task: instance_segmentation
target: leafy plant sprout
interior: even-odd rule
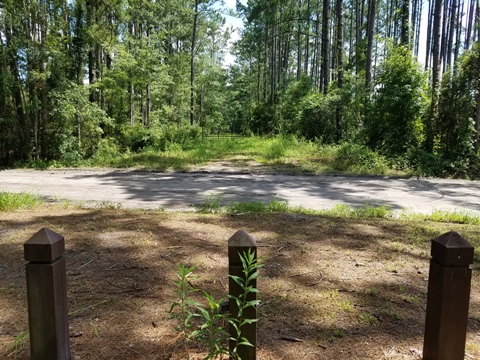
[[[234,318],[226,311],[222,311],[225,298],[215,300],[213,295],[203,290],[201,292],[208,305],[207,308],[192,298],[199,290],[191,285],[191,281],[199,278],[193,274],[195,267],[186,267],[180,262],[175,283],[176,287],[174,291],[178,297],[178,301],[173,302],[169,311],[171,318],[177,321],[176,329],[183,338],[183,345],[188,355],[191,341],[194,341],[208,348],[208,354],[204,359],[223,358],[228,355],[231,359],[241,360],[238,351],[238,346],[252,346],[243,332],[244,325],[254,323],[259,320],[245,317],[245,310],[258,305],[259,300],[248,300],[250,294],[259,292],[253,283],[258,276],[258,271],[263,265],[256,259],[254,250],[250,250],[240,255],[243,276],[230,276],[241,288],[241,293],[237,296],[229,294],[228,298],[234,300],[238,307],[238,316]],[[232,351],[228,349],[227,339],[234,341],[235,345]],[[226,324],[234,328],[233,335],[226,328]],[[194,324],[194,319],[198,320],[200,324]]]
[[[243,325],[251,324],[257,322],[257,318],[252,319],[245,316],[245,310],[251,307],[256,307],[260,301],[256,299],[252,300],[248,300],[250,294],[254,293],[258,293],[258,289],[253,284],[258,276],[258,270],[264,265],[259,262],[255,255],[255,250],[250,249],[242,254],[239,254],[243,269],[243,277],[229,275],[240,286],[243,291],[238,297],[232,294],[227,295],[229,298],[234,300],[238,308],[238,318],[229,317],[229,323],[234,329],[234,335],[230,339],[234,341],[235,345],[230,355],[234,359],[240,359],[238,352],[238,347],[242,345],[249,346],[253,346],[242,332]]]

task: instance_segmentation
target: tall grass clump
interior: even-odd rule
[[[42,201],[40,198],[32,194],[24,192],[18,193],[0,192],[0,211],[13,211],[19,209],[28,209],[40,204]]]

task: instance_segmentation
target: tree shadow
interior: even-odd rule
[[[82,358],[169,359],[181,353],[183,347],[168,312],[175,297],[173,279],[179,262],[196,266],[197,279],[191,281],[194,286],[213,293],[217,299],[226,295],[228,284],[227,239],[239,229],[243,229],[258,239],[258,251],[264,263],[258,283],[261,303],[258,309],[258,350],[260,359],[380,358],[394,346],[403,354],[408,354],[410,348],[421,349],[424,324],[429,252],[429,240],[443,232],[442,225],[433,227],[427,223],[406,224],[381,220],[340,219],[312,216],[297,217],[287,214],[257,214],[238,216],[215,216],[192,214],[170,214],[158,212],[111,210],[52,209],[42,214],[26,212],[3,216],[0,223],[0,286],[2,297],[0,337],[3,343],[11,341],[27,327],[23,250],[21,245],[44,225],[65,236],[71,335],[72,354]],[[459,226],[459,232],[478,247],[480,243],[477,226]],[[472,296],[471,319],[480,318],[479,296]],[[473,339],[480,326],[472,319],[469,324],[469,342]],[[17,359],[28,359],[28,341],[18,350]],[[475,275],[471,294],[479,293],[479,281]],[[192,354],[202,354],[201,350],[192,344]],[[195,298],[202,302],[201,293],[196,293]],[[303,342],[290,342],[293,337]]]

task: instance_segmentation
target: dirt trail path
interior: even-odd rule
[[[208,195],[221,193],[222,204],[228,204],[232,201],[267,201],[274,199],[281,201],[288,201],[291,206],[301,205],[311,209],[326,209],[338,204],[346,204],[351,206],[376,205],[389,205],[395,210],[407,209],[418,212],[427,213],[437,210],[480,212],[480,182],[460,180],[426,179],[408,179],[376,177],[326,176],[256,175],[229,173],[165,173],[113,170],[8,170],[0,171],[0,191],[18,192],[25,191],[36,194],[51,200],[60,200],[64,199],[93,206],[100,203],[119,204],[125,208],[140,208],[151,209],[163,207],[167,210],[191,209],[193,205],[203,203]]]

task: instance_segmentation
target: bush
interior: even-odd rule
[[[335,118],[336,113],[335,111],[340,100],[340,96],[325,95],[316,93],[308,96],[302,101],[301,108],[298,119],[298,129],[299,135],[309,140],[318,139],[325,143],[333,143],[335,140],[336,131]]]
[[[385,158],[377,153],[371,150],[366,146],[354,143],[346,143],[341,144],[337,152],[335,163],[333,165],[334,170],[341,171],[348,171],[353,173],[380,174],[384,174],[388,168],[388,164]]]
[[[104,138],[106,139],[101,139],[95,152],[92,158],[94,163],[98,165],[112,165],[116,158],[120,156],[120,150],[118,145],[115,140],[116,139],[110,138]]]
[[[394,156],[405,154],[409,149],[414,148],[420,143],[423,130],[421,120],[421,112],[425,105],[425,96],[423,91],[424,75],[418,63],[414,61],[408,48],[400,46],[389,50],[389,54],[380,67],[379,74],[376,86],[377,92],[366,122],[367,126],[366,131],[370,146],[389,156]]]

